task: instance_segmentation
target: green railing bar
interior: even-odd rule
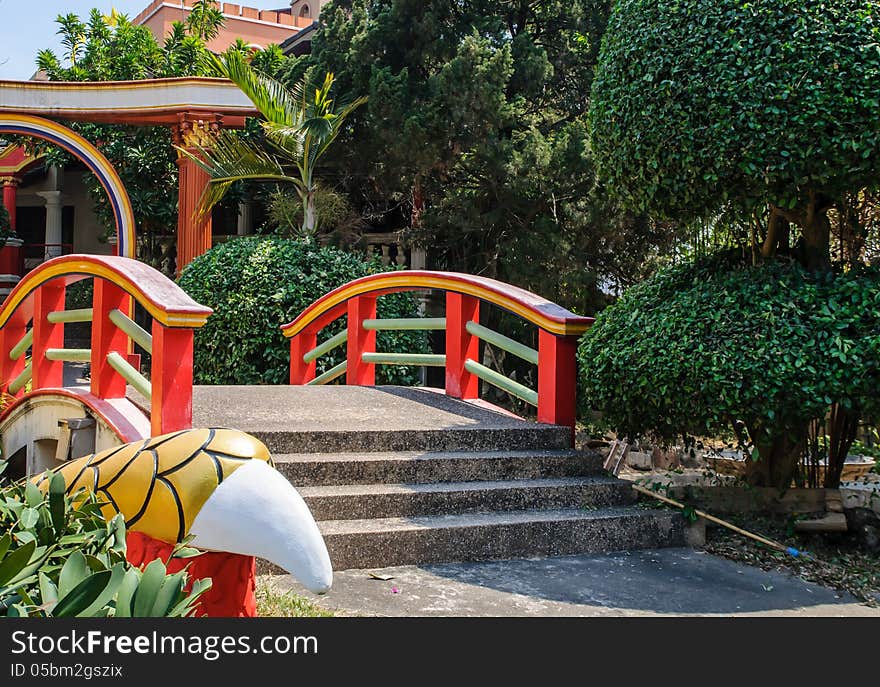
[[[109,313],[109,320],[148,353],[152,354],[152,335],[145,330],[121,311],[116,308]]]
[[[491,369],[468,358],[465,362],[465,369],[484,381],[493,385],[509,393],[534,406],[538,406],[538,396],[537,392],[519,383],[514,381]]]
[[[132,386],[142,395],[150,401],[152,398],[151,382],[137,370],[121,355],[114,350],[107,355],[107,363],[115,370]]]
[[[469,333],[478,338],[533,364],[537,365],[539,357],[538,351],[479,324],[469,320],[466,325],[466,329]]]
[[[367,319],[363,321],[363,329],[368,330],[391,331],[416,330],[446,330],[446,318],[394,318],[392,319]]]
[[[27,349],[31,347],[33,339],[33,329],[29,329],[22,338],[10,351],[9,355],[11,360],[17,360],[25,353]]]
[[[306,353],[303,357],[304,363],[309,363],[333,349],[346,342],[348,337],[348,330],[343,330],[325,341]]]
[[[46,349],[45,356],[48,360],[54,361],[77,362],[89,362],[91,358],[92,349],[64,349],[66,348],[54,349]]]
[[[446,356],[441,354],[419,354],[397,353],[373,352],[366,352],[362,354],[362,361],[365,363],[387,365],[410,365],[421,366],[444,367],[446,363]]]
[[[47,319],[52,324],[63,323],[91,322],[93,318],[93,308],[85,308],[83,309],[78,309],[48,312]]]
[[[318,376],[314,379],[308,382],[307,385],[320,385],[332,381],[345,373],[347,366],[347,361],[342,361],[342,362]]]
[[[28,362],[22,371],[10,384],[7,391],[11,394],[15,394],[31,380],[32,376],[32,366],[30,362]]]

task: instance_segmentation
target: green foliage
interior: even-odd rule
[[[318,183],[315,173],[321,159],[336,139],[350,114],[366,100],[362,98],[350,100],[333,95],[334,74],[328,72],[316,84],[305,78],[290,90],[278,81],[258,71],[242,52],[231,50],[210,60],[217,75],[230,79],[247,95],[265,119],[261,124],[265,141],[251,141],[232,132],[220,131],[210,149],[199,149],[199,155],[179,149],[207,171],[211,178],[200,203],[200,212],[207,212],[222,200],[233,184],[245,181],[271,181],[291,184],[301,199],[303,214],[301,233],[304,237],[315,236],[319,226],[316,202]]]
[[[0,241],[5,241],[5,238],[14,237],[15,233],[12,229],[9,214],[5,206],[0,202]]]
[[[600,410],[607,426],[632,436],[649,432],[671,440],[686,433],[703,436],[724,432],[740,420],[756,442],[788,433],[815,418],[823,418],[833,402],[865,418],[876,417],[880,401],[880,268],[861,268],[834,274],[812,275],[795,264],[779,261],[755,267],[741,265],[724,254],[664,271],[626,292],[619,301],[602,312],[581,342],[579,349],[581,411]]]
[[[134,25],[125,15],[114,12],[108,17],[93,9],[86,23],[74,14],[57,17],[59,32],[65,51],[60,58],[49,49],[38,53],[37,64],[52,81],[89,81],[134,80],[163,77],[204,76],[212,73],[207,63],[208,52],[205,41],[215,34],[222,24],[222,14],[209,2],[200,1],[189,15],[186,23],[175,22],[160,45],[147,27]],[[172,234],[177,223],[178,172],[171,130],[168,126],[149,127],[72,123],[71,127],[93,143],[107,156],[121,177],[132,202],[141,258],[150,259],[154,236]],[[106,193],[95,176],[89,173],[84,179],[97,216],[108,235],[115,231],[114,217]],[[281,60],[277,45],[255,53],[246,46],[240,46],[260,69],[277,69]],[[49,164],[65,165],[72,160],[68,154],[54,147],[27,143],[36,152],[46,153]]]
[[[643,218],[627,215],[605,200],[607,194],[597,186],[584,120],[598,47],[609,11],[607,0],[555,0],[543,2],[498,2],[494,0],[336,0],[322,9],[321,24],[314,37],[311,56],[287,64],[291,84],[308,68],[315,74],[333,72],[342,91],[369,95],[369,102],[352,115],[353,124],[330,153],[328,161],[353,204],[371,225],[387,230],[404,228],[415,242],[427,245],[433,267],[485,274],[529,288],[582,312],[604,303],[598,284],[632,284],[640,275],[640,265],[665,238],[664,233]]]
[[[280,326],[292,320],[310,304],[333,289],[359,277],[383,270],[378,264],[366,262],[358,255],[300,240],[254,236],[231,240],[215,247],[189,264],[179,278],[179,285],[195,300],[214,309],[214,313],[195,335],[195,384],[282,384],[289,379],[289,342],[281,333]],[[419,332],[379,332],[377,339],[377,350],[389,352],[427,352],[425,335]],[[379,298],[378,313],[379,318],[418,316],[415,301],[409,294],[392,294]],[[418,378],[418,368],[405,366],[382,366],[377,369],[377,382],[388,384],[414,384]],[[346,350],[342,347],[318,359],[318,374],[344,360]],[[326,328],[322,340],[340,331],[344,324],[344,318],[333,326]]]
[[[621,0],[615,3],[603,41],[596,77],[592,85],[591,138],[599,172],[610,190],[634,210],[657,212],[683,220],[708,216],[728,201],[745,208],[768,203],[785,208],[804,207],[812,194],[821,194],[833,200],[864,187],[876,187],[880,165],[880,103],[875,85],[880,77],[880,10],[873,0],[765,0],[756,3],[739,0]]]
[[[322,235],[338,238],[340,243],[351,243],[355,238],[354,234],[361,224],[360,218],[354,211],[346,197],[337,191],[319,184],[314,195],[316,215],[320,218]],[[303,204],[297,194],[280,187],[268,194],[267,221],[269,226],[275,227],[278,234],[289,237],[300,236],[303,219]]]
[[[107,523],[101,515],[101,503],[95,495],[84,491],[67,496],[63,476],[46,473],[49,484],[45,494],[31,482],[17,483],[0,489],[0,606],[0,616],[77,617],[166,617],[191,615],[200,595],[211,586],[209,581],[195,581],[191,593],[184,590],[188,574],[184,571],[169,575],[161,561],[153,561],[142,571],[127,562],[125,556],[125,522],[120,514]]]

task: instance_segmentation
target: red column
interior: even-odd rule
[[[151,431],[153,436],[188,428],[192,427],[193,343],[193,330],[184,328],[167,328],[154,320],[152,328],[153,345],[152,360],[152,374]]]
[[[100,398],[124,398],[126,391],[126,380],[107,363],[107,356],[112,352],[117,352],[124,358],[128,356],[129,346],[128,336],[109,320],[110,313],[116,309],[127,315],[131,316],[131,296],[118,286],[106,280],[94,278],[93,315],[91,334],[91,393]]]
[[[290,339],[290,385],[303,385],[315,378],[316,374],[316,359],[307,364],[303,359],[304,355],[315,348],[317,344],[317,330],[310,326]]]
[[[61,279],[45,283],[36,290],[34,297],[33,324],[32,369],[32,390],[63,386],[63,362],[46,360],[45,353],[49,348],[64,348],[64,323],[52,324],[47,319],[49,312],[65,310],[65,285]]]
[[[446,299],[446,370],[445,387],[447,395],[457,398],[469,399],[479,397],[479,379],[464,368],[465,362],[468,358],[479,361],[479,339],[466,331],[467,321],[479,322],[479,299],[453,292],[447,292]]]
[[[212,247],[212,224],[210,214],[203,217],[197,217],[200,198],[210,179],[209,175],[194,161],[186,155],[179,153],[177,161],[179,172],[177,246],[176,268],[178,276],[186,265]],[[181,120],[175,131],[175,143],[192,154],[199,154],[199,147],[205,149],[210,147],[214,134],[219,128],[219,118],[197,119],[189,115],[182,115]]]
[[[17,317],[15,312],[10,319],[0,330],[0,391],[6,394],[10,383],[22,372],[26,364],[26,354],[14,361],[10,359],[9,352],[22,338],[27,331],[26,323]],[[15,395],[18,396],[24,393],[23,388]]]
[[[367,319],[374,319],[376,315],[376,296],[365,295],[349,299],[347,306],[348,327],[346,384],[354,385],[371,386],[375,385],[375,365],[362,362],[362,354],[366,352],[375,352],[376,336],[376,330],[364,330],[363,321]]]
[[[572,440],[574,435],[576,412],[576,336],[557,336],[542,329],[539,333],[538,394],[537,421],[572,427]]]
[[[16,218],[17,188],[20,180],[16,177],[3,177],[0,181],[3,187],[3,203],[8,213],[12,231],[15,232],[17,227]]]

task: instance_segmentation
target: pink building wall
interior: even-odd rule
[[[265,47],[270,44],[280,44],[299,30],[311,24],[314,19],[291,15],[290,11],[264,10],[232,3],[217,3],[226,18],[226,24],[219,35],[207,44],[210,50],[222,51],[239,37],[247,43]],[[184,21],[195,0],[154,0],[134,18],[133,23],[146,26],[160,40],[170,31],[172,22]]]

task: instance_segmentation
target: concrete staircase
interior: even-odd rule
[[[304,402],[330,401],[330,396],[315,387],[259,387],[287,397],[271,404],[266,391],[251,396],[248,415],[205,424],[237,426],[261,438],[271,449],[278,469],[296,486],[317,519],[336,570],[456,561],[561,555],[684,544],[684,523],[679,514],[636,507],[629,483],[603,475],[598,454],[570,450],[569,429],[530,423],[428,392],[383,389],[384,397],[366,388],[335,386],[370,402],[361,409],[361,420],[327,421],[333,414],[310,405],[311,421],[299,415],[282,430],[277,417],[280,408],[304,407]],[[195,394],[198,420],[220,387],[200,387],[214,391]],[[275,407],[270,420],[258,410],[265,402]],[[323,426],[312,424],[323,416]]]

